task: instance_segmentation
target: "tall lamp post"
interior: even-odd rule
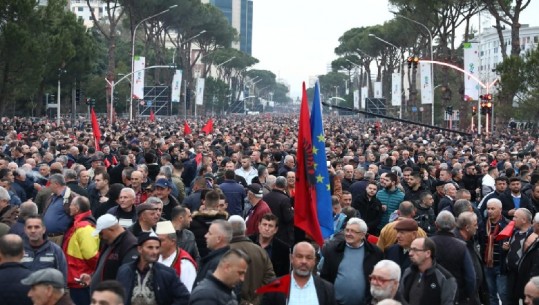
[[[399,51],[401,51],[401,57],[403,57],[403,53],[400,48],[393,44],[371,33],[369,33],[368,36],[376,39],[398,50]],[[399,119],[402,119],[403,105],[402,100],[400,104]],[[403,58],[401,58],[401,63],[399,68],[401,73],[401,78],[404,74],[403,71]],[[402,92],[401,95],[402,97]]]
[[[173,5],[168,8],[158,13],[148,17],[140,21],[135,27],[132,36],[132,50],[131,56],[132,54],[131,63],[131,88],[130,101],[129,120],[131,121],[133,118],[133,93],[135,80],[134,79],[134,73],[135,43],[136,32],[139,26],[143,23],[151,19],[168,12],[172,9],[178,6],[179,5]]]
[[[430,44],[429,42],[430,50],[430,60],[433,61],[433,38],[431,30],[425,25],[424,24],[410,18],[400,15],[395,12],[390,12],[392,13],[397,17],[399,17],[419,25],[421,26],[428,32],[429,36]],[[432,97],[431,116],[431,125],[434,125],[434,88],[432,91]],[[434,77],[433,66],[431,63],[431,72],[432,84],[434,84]]]

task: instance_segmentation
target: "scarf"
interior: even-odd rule
[[[494,247],[495,239],[499,232],[500,228],[499,223],[496,223],[494,231],[492,233],[491,228],[492,224],[490,219],[487,219],[486,225],[487,241],[486,247],[484,255],[484,260],[486,264],[487,267],[492,268],[493,266],[494,260],[493,262]]]

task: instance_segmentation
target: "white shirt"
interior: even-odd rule
[[[235,170],[235,174],[239,176],[241,176],[245,179],[247,184],[250,185],[253,178],[258,176],[258,172],[255,168],[251,166],[248,170],[244,170],[243,167],[241,167]]]
[[[300,287],[295,280],[295,279],[292,273],[291,278],[291,284],[289,300],[288,305],[315,305],[320,303],[318,299],[313,277],[311,275],[308,281],[304,287]]]
[[[195,279],[197,274],[195,266],[187,259],[182,259],[180,263],[181,265],[181,273],[180,278],[181,282],[185,285],[189,292],[191,293]],[[158,262],[166,266],[171,267],[171,266],[175,259],[177,254],[177,250],[174,253],[165,259],[164,260],[162,255],[159,256]]]

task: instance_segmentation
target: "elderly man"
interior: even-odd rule
[[[324,260],[321,270],[320,276],[335,285],[335,294],[338,303],[343,305],[352,304],[369,304],[371,300],[370,287],[367,277],[371,274],[375,264],[382,259],[383,255],[380,249],[365,240],[365,236],[368,229],[366,223],[361,219],[352,216],[349,220],[344,231],[345,239],[336,241],[328,244],[322,249]]]
[[[263,215],[272,212],[268,205],[263,199],[263,194],[262,185],[253,183],[247,187],[247,200],[251,203],[252,207],[248,213],[246,217],[246,223],[247,229],[246,234],[250,235],[258,233],[258,225]]]
[[[370,290],[373,300],[372,304],[379,304],[382,300],[391,299],[404,302],[402,295],[398,290],[401,276],[401,269],[399,265],[393,261],[389,260],[380,260],[375,266],[369,278],[371,287]]]
[[[152,204],[148,203],[144,203],[137,206],[136,209],[138,218],[136,222],[132,226],[128,228],[135,237],[137,237],[143,233],[155,232],[154,231],[155,226],[159,220],[159,215],[156,206]]]
[[[64,288],[65,286],[65,278],[61,272],[52,268],[46,268],[33,273],[21,281],[22,284],[31,286],[30,290],[28,294],[34,304],[45,305],[76,305],[71,299],[69,295]]]
[[[66,184],[64,177],[60,174],[53,174],[49,179],[49,187],[52,191],[52,195],[45,205],[43,212],[43,222],[47,230],[47,237],[58,245],[62,245],[63,236],[64,234],[71,224],[73,220],[71,216],[66,212],[69,211],[69,206],[72,200],[77,196]]]
[[[536,277],[531,278],[529,282],[526,285],[524,291],[524,297],[525,295],[524,303],[525,305],[529,305],[536,304],[536,300],[539,299],[539,276],[534,276]]]
[[[152,233],[143,233],[138,238],[137,247],[138,257],[134,262],[121,266],[119,270],[116,278],[124,287],[126,292],[125,305],[136,304],[162,304],[187,305],[189,300],[189,292],[176,273],[174,269],[158,263],[161,242],[156,234]]]
[[[6,189],[0,186],[0,223],[3,223],[11,227],[11,226],[15,224],[19,215],[19,207],[10,204],[11,197]]]
[[[20,281],[30,275],[32,272],[21,264],[21,260],[24,254],[23,242],[22,238],[14,234],[7,234],[0,238],[0,288],[0,299],[4,305],[28,305],[32,304],[31,300],[27,297],[28,287],[21,284]]]
[[[454,305],[456,300],[457,288],[456,280],[449,271],[437,264],[435,259],[437,252],[436,246],[434,242],[428,238],[418,238],[412,242],[409,254],[412,265],[406,269],[401,279],[399,290],[402,294],[405,301],[412,305],[431,304],[450,305]]]
[[[108,210],[107,213],[113,215],[118,219],[121,226],[128,228],[132,226],[137,220],[138,215],[135,207],[135,203],[136,195],[134,190],[130,188],[123,188],[120,193],[118,200],[118,205]]]
[[[408,254],[412,241],[416,239],[418,235],[418,226],[416,221],[412,219],[408,219],[404,218],[406,219],[399,220],[394,227],[397,233],[396,237],[397,239],[397,244],[391,246],[385,250],[385,257],[390,260],[398,264],[402,268],[402,272],[412,264],[408,255]]]
[[[246,253],[250,258],[251,261],[243,284],[241,288],[240,298],[242,303],[259,304],[260,302],[260,297],[254,293],[257,288],[270,282],[275,276],[272,264],[267,252],[261,247],[250,240],[245,234],[246,227],[244,219],[237,215],[232,215],[227,222],[231,223],[233,236],[230,245],[230,249],[239,249]]]
[[[389,247],[397,242],[397,232],[394,228],[396,224],[400,221],[404,219],[413,219],[415,215],[415,207],[411,202],[407,201],[403,201],[400,205],[397,213],[398,217],[395,221],[391,222],[384,226],[380,233],[379,239],[377,245],[383,251]],[[418,228],[418,237],[426,237],[427,235],[423,229]]]
[[[437,233],[430,238],[436,245],[437,249],[443,249],[443,251],[439,251],[436,257],[437,263],[449,271],[454,276],[458,286],[458,297],[459,303],[466,303],[475,297],[477,292],[476,281],[476,276],[474,266],[470,254],[467,249],[465,242],[456,238],[453,233],[456,226],[456,222],[452,213],[448,211],[441,211],[436,218]]]
[[[336,304],[334,288],[332,284],[319,277],[313,272],[316,262],[316,253],[314,248],[310,243],[304,242],[299,242],[294,246],[293,251],[290,257],[292,268],[290,275],[291,287],[289,294],[279,293],[266,293],[263,297],[261,305],[280,305],[293,304],[334,305]],[[284,277],[276,281],[283,281]]]
[[[160,254],[158,262],[174,269],[181,281],[185,285],[189,292],[191,292],[194,281],[195,281],[197,264],[188,252],[177,246],[177,236],[174,227],[170,221],[162,221],[157,223],[156,229],[156,233],[161,241]]]

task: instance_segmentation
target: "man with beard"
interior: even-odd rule
[[[125,289],[126,293],[125,305],[136,304],[188,304],[189,298],[189,292],[176,273],[173,269],[162,264],[157,263],[160,253],[160,242],[159,237],[153,233],[144,233],[139,236],[137,251],[140,254],[136,261],[125,265],[120,268],[116,279],[122,284]]]
[[[246,155],[242,157],[241,162],[241,167],[235,170],[235,174],[241,176],[245,179],[247,184],[250,185],[252,179],[258,176],[258,170],[251,166],[251,161],[250,156]]]
[[[509,219],[512,219],[517,208],[525,208],[529,209],[530,199],[525,195],[521,194],[521,183],[520,178],[516,177],[509,178],[509,192],[504,192],[500,197],[500,201],[502,201],[502,212],[505,217]]]
[[[314,248],[310,243],[304,242],[300,242],[294,246],[292,255],[290,256],[292,268],[293,269],[290,275],[291,288],[288,295],[281,293],[274,292],[270,293],[266,293],[263,297],[261,305],[281,305],[290,304],[335,305],[336,303],[333,285],[325,280],[312,273],[316,263],[316,253]]]
[[[372,304],[377,304],[383,300],[392,299],[401,302],[401,304],[406,304],[405,300],[402,298],[402,294],[398,292],[400,277],[401,279],[401,269],[398,264],[390,260],[382,260],[376,264],[369,278],[371,287],[370,290],[373,297],[373,301]]]
[[[412,172],[409,176],[405,182],[407,183],[408,187],[407,189],[406,187],[406,193],[404,199],[406,201],[410,201],[416,206],[419,204],[420,200],[420,196],[424,189],[422,185],[422,180],[419,172]]]
[[[495,180],[495,187],[494,191],[484,195],[483,199],[481,201],[478,206],[479,212],[480,210],[480,215],[484,215],[484,212],[486,208],[486,204],[490,199],[495,198],[501,200],[503,196],[502,196],[506,191],[507,190],[508,178],[506,177],[497,177]]]
[[[392,173],[387,173],[385,177],[380,179],[384,179],[382,183],[385,188],[379,191],[376,196],[380,201],[382,203],[382,207],[384,211],[381,221],[378,227],[381,229],[389,222],[389,218],[392,213],[397,209],[404,198],[404,194],[401,190],[396,187],[398,182],[398,178],[396,174]]]
[[[371,180],[368,184],[364,192],[356,198],[352,204],[352,207],[356,209],[363,220],[366,222],[369,229],[368,232],[370,234],[378,235],[379,232],[378,227],[383,213],[382,204],[376,197],[376,195],[378,188],[377,184]]]
[[[471,201],[474,202],[477,200],[477,194],[479,193],[480,187],[480,183],[478,182],[478,178],[476,174],[476,169],[474,163],[469,162],[465,166],[465,171],[463,174],[462,182],[465,189],[469,190],[471,195],[472,195]]]

